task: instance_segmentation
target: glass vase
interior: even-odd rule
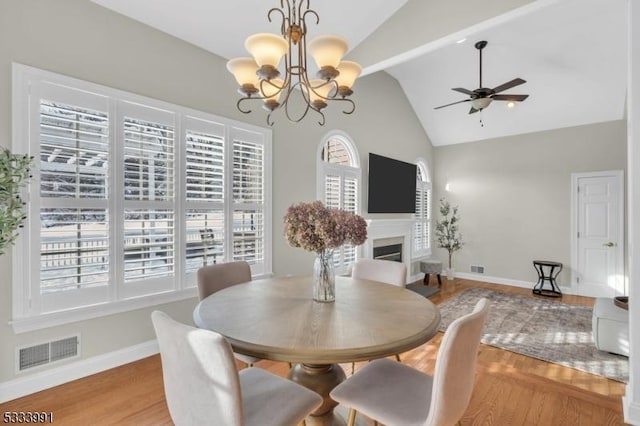
[[[333,256],[333,250],[325,250],[317,253],[314,264],[313,283],[313,299],[318,302],[328,303],[335,301],[335,275],[332,254]]]

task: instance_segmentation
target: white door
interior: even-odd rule
[[[577,230],[574,247],[577,247],[577,260],[574,275],[576,288],[579,295],[595,297],[613,297],[624,293],[623,258],[624,253],[623,214],[623,183],[621,171],[574,175],[574,187],[576,191],[577,199],[575,206]]]

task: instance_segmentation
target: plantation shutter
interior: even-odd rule
[[[243,260],[250,264],[254,273],[260,272],[264,269],[265,257],[265,200],[264,196],[265,180],[265,150],[261,135],[245,131],[236,131],[234,136],[232,154],[233,169],[232,176],[233,199],[232,232],[233,260]]]
[[[338,209],[341,207],[342,193],[342,180],[341,176],[327,174],[325,177],[325,189],[324,202],[327,207],[332,208]]]
[[[344,176],[344,194],[342,204],[342,208],[347,211],[354,213],[357,213],[358,209],[358,180],[356,177]],[[343,262],[345,265],[349,265],[355,262],[356,254],[356,247],[346,243],[343,247]]]
[[[33,289],[40,295],[33,300],[40,311],[46,312],[74,306],[97,303],[107,300],[110,268],[109,226],[107,197],[109,190],[109,145],[110,141],[108,108],[105,98],[73,90],[59,91],[53,86],[42,84],[36,91],[41,95],[34,104],[38,117],[36,136],[32,141],[31,151],[39,161],[33,183],[39,186],[39,197],[34,197],[31,207],[39,212],[32,225],[40,224],[39,262],[35,260],[38,288]]]
[[[225,212],[224,208],[225,194],[225,154],[224,125],[190,117],[185,121],[186,131],[186,156],[185,160],[186,182],[186,227],[184,256],[185,260],[185,272],[190,273],[196,272],[199,268],[225,261]],[[195,277],[189,277],[187,282],[190,286],[196,284]]]
[[[324,142],[320,157],[322,173],[322,188],[319,188],[319,194],[327,207],[344,210],[355,213],[359,211],[358,199],[359,183],[359,169],[354,167],[355,161],[345,142],[340,138],[330,138]],[[347,267],[356,260],[356,248],[348,244],[335,249],[333,259],[336,269],[346,271]]]
[[[126,296],[133,296],[166,290],[172,287],[176,268],[175,213],[175,128],[173,114],[123,102],[119,107],[121,114],[120,121],[123,138],[123,157],[124,169],[122,173],[124,197],[124,236],[122,256]]]
[[[14,110],[12,121],[15,136],[11,152],[33,156],[32,175],[24,194],[28,204],[26,225],[13,247],[12,314],[14,328],[20,332],[50,326],[51,317],[56,324],[189,297],[194,294],[196,271],[203,266],[240,259],[250,262],[253,275],[271,274],[271,130],[235,121],[19,64],[13,64]]]
[[[414,250],[416,254],[428,254],[430,247],[430,202],[431,184],[426,180],[426,176],[422,169],[424,166],[419,164],[417,168],[416,197],[416,206],[414,232]]]

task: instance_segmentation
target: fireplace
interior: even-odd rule
[[[374,259],[394,261],[402,263],[402,244],[392,244],[378,247],[374,247],[373,252],[373,257]]]
[[[411,271],[411,239],[414,221],[411,219],[388,219],[368,220],[368,238],[361,248],[361,256],[365,258],[388,260],[400,262],[405,264],[408,272]],[[406,278],[410,279],[410,273],[408,273]]]

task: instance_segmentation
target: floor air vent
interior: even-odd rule
[[[484,272],[484,266],[475,265],[471,265],[470,268],[470,272],[475,273],[483,274]]]
[[[79,356],[79,335],[75,335],[70,337],[22,348],[18,348],[18,371],[23,371],[27,369],[51,363],[62,360]]]

